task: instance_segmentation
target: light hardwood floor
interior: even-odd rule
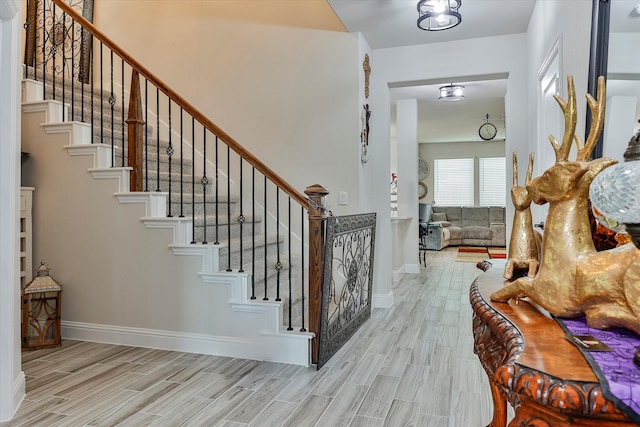
[[[481,273],[473,263],[455,262],[456,248],[448,248],[440,252],[427,252],[427,266],[419,274],[407,275],[394,287],[395,303],[391,309],[373,309],[371,318],[337,354],[321,369],[204,355],[66,340],[62,348],[24,353],[22,365],[27,379],[27,395],[14,419],[1,426],[234,426],[395,426],[480,427],[489,424],[492,407],[488,381],[473,350],[472,326],[468,290],[473,279]]]

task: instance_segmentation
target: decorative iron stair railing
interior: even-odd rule
[[[92,144],[105,144],[111,147],[111,167],[130,167],[130,192],[167,192],[167,216],[191,219],[191,245],[221,245],[220,270],[251,273],[250,299],[285,301],[284,316],[287,330],[309,330],[318,336],[325,213],[323,201],[327,193],[321,186],[310,186],[304,194],[293,187],[154,74],[131,56],[63,0],[27,0],[25,78],[41,81],[44,99],[56,100],[67,106],[60,121],[80,121],[91,125]],[[312,340],[312,363],[317,361],[317,342]]]

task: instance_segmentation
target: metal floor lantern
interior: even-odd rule
[[[36,277],[22,289],[22,317],[21,334],[23,351],[61,346],[61,302],[62,286],[55,281],[49,274],[50,269],[42,261],[36,272]]]

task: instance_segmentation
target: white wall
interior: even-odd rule
[[[563,99],[567,100],[566,75],[573,75],[578,105],[577,133],[583,138],[587,105],[585,97],[587,90],[591,19],[591,3],[583,0],[564,0],[562,1],[537,1],[526,33],[527,43],[526,49],[527,55],[528,73],[526,83],[528,98],[528,111],[531,119],[528,123],[527,142],[518,153],[518,159],[526,159],[530,151],[536,152],[536,164],[547,162],[554,163],[556,158],[542,157],[541,144],[550,144],[547,135],[540,134],[537,101],[537,74],[555,42],[560,38],[562,41],[560,63],[560,94]],[[544,220],[545,212],[543,208],[532,204],[533,223]],[[519,182],[524,182],[526,167],[519,169]],[[508,171],[506,176],[511,177],[512,173]],[[561,134],[555,136],[561,139]]]
[[[344,32],[292,26],[288,14],[295,13],[301,22],[309,15],[331,9],[326,4],[313,1],[295,2],[301,5],[271,2],[267,8],[259,4],[224,0],[214,1],[183,0],[179,2],[159,1],[150,8],[148,2],[124,0],[96,1],[94,22],[114,40],[234,138],[300,191],[318,182],[330,191],[328,205],[336,215],[359,212],[359,120],[354,117],[359,98],[361,60],[358,36]],[[349,205],[338,205],[338,194],[341,190],[348,193]],[[271,16],[258,16],[252,8],[258,8]],[[283,12],[277,17],[278,7]]]
[[[21,367],[20,321],[19,240],[19,218],[20,122],[19,107],[20,95],[19,50],[22,25],[19,1],[4,0],[0,2],[0,94],[0,151],[0,237],[0,422],[10,420],[25,394],[25,379]]]

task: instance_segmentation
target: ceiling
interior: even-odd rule
[[[463,17],[460,25],[448,30],[433,32],[421,30],[415,25],[418,17],[417,0],[327,0],[349,32],[361,32],[372,49],[387,48],[418,44],[433,43],[526,32],[529,20],[536,0],[463,0],[459,11]],[[398,99],[417,99],[419,116],[418,141],[424,143],[473,141],[481,141],[478,135],[478,127],[487,120],[485,115],[489,114],[489,120],[497,126],[498,134],[495,140],[504,140],[504,97],[506,93],[507,82],[506,78],[484,81],[453,81],[431,82],[418,86],[391,88],[392,114],[391,138],[395,139],[395,105]],[[465,88],[465,100],[452,102],[439,101],[439,87],[448,83],[462,84]],[[497,16],[501,16],[500,25],[485,25]]]
[[[463,0],[459,11],[462,16],[461,24],[449,30],[434,32],[420,30],[417,26],[417,0],[326,0],[348,31],[362,33],[372,49],[388,48],[419,44],[433,43],[526,32],[536,0]],[[504,97],[506,93],[506,78],[487,81],[453,81],[432,82],[419,86],[391,88],[392,112],[391,139],[395,138],[395,104],[398,99],[417,99],[419,115],[418,142],[425,143],[467,141],[479,141],[478,128],[485,120],[487,113],[498,128],[497,140],[504,138]],[[611,19],[611,31],[639,31],[640,14],[633,9],[640,0],[616,0],[612,2]],[[466,87],[465,100],[456,102],[438,102],[438,87],[450,83],[462,84]],[[496,16],[500,16],[500,25],[485,25],[494,20]],[[591,2],[585,1],[585,5],[591,8]]]

